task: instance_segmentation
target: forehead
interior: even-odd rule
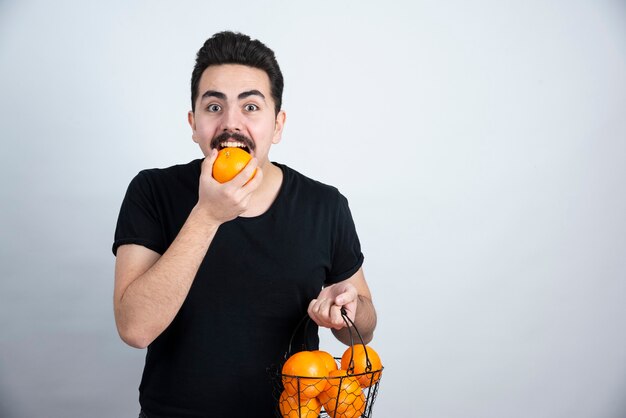
[[[221,64],[207,67],[201,77],[198,88],[199,98],[206,90],[214,90],[219,91],[229,96],[233,95],[235,96],[243,91],[258,90],[263,93],[266,97],[270,97],[270,84],[268,75],[263,70],[248,66],[236,64]]]

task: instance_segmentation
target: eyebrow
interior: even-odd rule
[[[247,91],[246,91],[239,94],[238,97],[239,100],[244,99],[250,96],[257,95],[255,96],[259,96],[264,100],[265,100],[265,96],[259,91],[255,89]]]
[[[226,100],[226,95],[221,92],[213,90],[208,90],[202,95],[201,100],[211,97],[217,98],[221,100]],[[265,96],[258,90],[254,89],[253,90],[245,91],[239,94],[238,97],[239,100],[244,99],[250,96],[258,96],[265,100]]]
[[[212,90],[208,90],[202,95],[201,100],[203,100],[210,97],[215,97],[219,99],[224,100],[226,99],[226,95],[223,93],[218,91]]]

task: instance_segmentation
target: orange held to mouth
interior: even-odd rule
[[[213,176],[218,182],[223,183],[230,181],[238,174],[242,171],[251,159],[251,155],[243,149],[236,147],[229,147],[223,149],[218,152],[218,155],[213,165],[213,170],[212,172]],[[256,169],[250,178],[251,180],[256,173]]]

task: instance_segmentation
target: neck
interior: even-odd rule
[[[275,200],[282,183],[283,177],[282,169],[268,161],[261,167],[263,174],[263,179],[260,185],[251,195],[248,208],[245,212],[240,215],[243,217],[251,217],[258,216],[266,212]]]

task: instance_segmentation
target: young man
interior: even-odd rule
[[[346,200],[336,189],[311,180],[284,165],[269,161],[270,147],[280,141],[286,115],[281,109],[283,78],[273,52],[262,43],[239,33],[221,32],[208,39],[198,53],[191,83],[192,110],[187,114],[193,137],[206,158],[167,168],[141,171],[131,182],[120,211],[113,248],[116,259],[114,305],[116,323],[121,338],[132,347],[148,348],[140,390],[142,417],[272,417],[277,406],[267,368],[281,361],[297,323],[306,313],[320,326],[331,328],[337,337],[348,345],[348,333],[339,311],[343,306],[368,342],[372,338],[377,318],[362,270],[363,255]],[[219,149],[228,146],[244,147],[253,157],[244,170],[231,181],[221,184],[212,178],[212,168]],[[317,327],[309,326],[308,349],[318,348]]]

